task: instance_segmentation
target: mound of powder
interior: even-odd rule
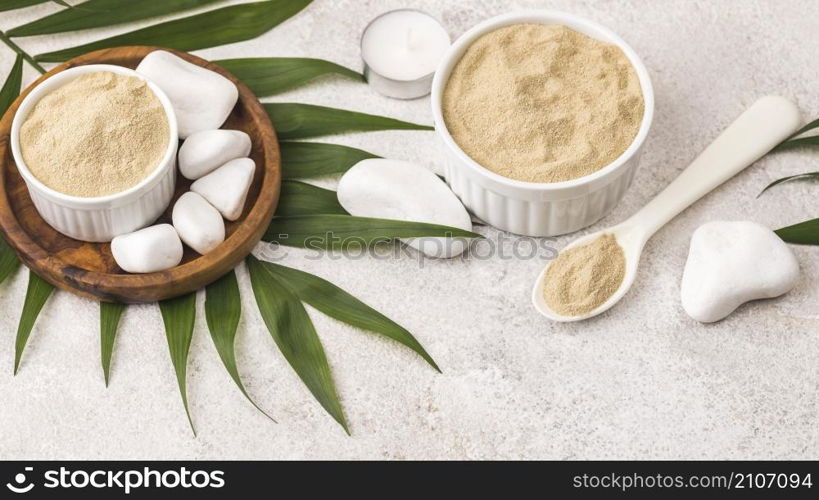
[[[509,178],[532,182],[554,182],[570,180],[590,174],[609,164],[624,152],[633,141],[640,127],[644,112],[644,102],[638,76],[625,54],[617,46],[599,41],[565,27],[534,24],[516,24],[490,32],[477,39],[467,50],[453,70],[443,93],[443,116],[448,129],[457,144],[475,161],[491,171]]]
[[[550,309],[564,316],[580,316],[597,308],[616,292],[624,279],[626,265],[624,251],[612,234],[604,234],[588,244],[561,252],[557,258],[547,269],[544,284],[544,298]]]
[[[21,127],[20,144],[23,159],[34,176],[47,186],[61,193],[82,197],[99,197],[123,191],[137,184],[154,171],[165,154],[169,140],[169,124],[161,102],[144,81],[136,77],[109,72],[96,72],[82,75],[43,97],[35,106]]]

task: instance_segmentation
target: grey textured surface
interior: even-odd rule
[[[794,248],[805,273],[794,291],[783,298],[746,305],[723,322],[705,327],[692,321],[681,311],[678,289],[690,234],[701,223],[715,219],[750,219],[776,227],[817,215],[817,186],[789,184],[756,200],[759,189],[778,176],[816,169],[818,152],[798,151],[767,157],[714,192],[662,229],[647,246],[638,280],[629,295],[609,313],[581,324],[555,325],[538,316],[529,303],[529,289],[544,260],[501,258],[417,262],[413,259],[317,259],[297,250],[264,253],[330,279],[411,329],[445,370],[441,376],[406,349],[311,312],[333,369],[353,435],[349,438],[315,402],[275,348],[256,311],[244,270],[240,272],[245,307],[238,344],[240,367],[252,395],[280,421],[273,425],[245,402],[222,367],[206,331],[201,298],[189,369],[189,396],[200,437],[191,437],[178,395],[157,306],[131,307],[123,318],[109,388],[105,390],[99,365],[98,304],[60,292],[44,307],[16,378],[11,376],[14,334],[25,291],[26,272],[0,286],[0,458],[6,459],[467,458],[663,458],[708,459],[816,458],[819,453],[819,303],[817,249]],[[388,9],[412,5],[437,15],[455,37],[485,17],[523,8],[550,7],[587,16],[619,32],[644,59],[656,86],[656,117],[635,183],[614,212],[590,230],[616,223],[635,211],[671,180],[716,134],[758,96],[775,92],[797,100],[806,119],[819,117],[816,83],[819,61],[810,45],[819,27],[819,3],[800,1],[584,1],[428,0],[340,1],[318,0],[299,16],[256,40],[198,52],[208,58],[275,55],[322,57],[358,68],[358,37],[369,19]],[[428,101],[397,102],[373,94],[363,85],[331,79],[276,99],[339,106],[429,123]],[[433,133],[389,132],[330,138],[393,158],[417,161],[434,168],[439,159]],[[19,40],[33,54],[123,31],[123,27]],[[50,4],[1,15],[2,30],[58,9]],[[13,61],[10,51],[0,46],[0,73],[5,74]],[[571,236],[550,243],[560,249]],[[26,68],[26,84],[35,76]],[[480,229],[495,239],[495,230]]]

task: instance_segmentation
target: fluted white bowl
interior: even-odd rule
[[[576,231],[592,224],[610,212],[623,196],[631,183],[639,162],[640,153],[653,119],[654,97],[649,74],[634,50],[614,32],[596,23],[575,15],[556,11],[538,10],[503,15],[484,21],[466,32],[451,46],[436,71],[432,85],[431,102],[436,132],[442,142],[445,157],[444,172],[447,183],[475,215],[494,227],[519,234],[533,236],[553,236]],[[465,153],[452,138],[443,119],[442,102],[443,91],[454,67],[471,44],[482,35],[502,27],[522,23],[536,23],[548,25],[562,25],[596,39],[617,45],[625,54],[635,69],[641,84],[645,107],[642,123],[633,142],[616,160],[592,174],[573,180],[551,183],[539,183],[520,181],[501,176],[483,167]]]
[[[44,220],[58,231],[72,238],[93,242],[106,242],[118,235],[134,231],[152,223],[162,214],[169,204],[174,193],[176,177],[176,154],[178,143],[177,123],[173,108],[166,94],[150,80],[130,69],[114,65],[99,64],[74,67],[53,75],[39,84],[24,99],[13,118],[11,132],[11,144],[12,154],[18,169],[26,184],[35,207]],[[31,173],[22,157],[19,138],[21,126],[33,108],[41,98],[81,75],[101,71],[105,71],[137,77],[145,81],[160,101],[167,117],[169,126],[169,143],[164,155],[158,166],[141,182],[121,192],[101,197],[81,197],[64,194],[45,185]]]

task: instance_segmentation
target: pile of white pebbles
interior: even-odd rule
[[[242,131],[220,129],[238,100],[238,90],[230,80],[214,72],[188,62],[166,51],[154,51],[144,58],[136,70],[156,83],[168,96],[173,106],[178,124],[179,138],[185,140],[178,152],[178,168],[183,177],[194,181],[190,190],[177,200],[172,211],[172,224],[159,224],[113,238],[111,245],[114,259],[124,271],[134,273],[149,273],[168,269],[177,266],[183,257],[183,243],[202,255],[210,252],[225,240],[225,219],[232,221],[240,218],[257,165],[248,156],[251,150],[251,138]]]

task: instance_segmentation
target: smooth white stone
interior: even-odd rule
[[[149,273],[169,269],[176,266],[181,262],[183,255],[183,247],[179,236],[173,226],[169,224],[158,224],[130,233],[117,236],[111,242],[111,250],[116,263],[125,271],[131,273]]]
[[[224,241],[225,237],[225,227],[221,214],[201,196],[193,192],[187,192],[180,197],[174,206],[172,213],[173,225],[183,242],[197,252],[204,255]]]
[[[751,300],[776,297],[790,291],[795,285],[799,276],[799,265],[789,247],[769,228],[751,221],[714,221],[700,226],[693,234],[681,285],[682,308],[693,318],[701,322],[713,322],[724,318],[742,304]]]
[[[339,202],[350,214],[358,216],[412,221],[439,224],[472,231],[471,218],[460,201],[443,181],[426,168],[409,162],[381,159],[366,159],[353,166],[340,179],[337,192]],[[405,243],[431,257],[450,258],[461,254],[468,247],[469,238],[456,238],[431,237],[406,239]]]
[[[208,174],[231,160],[248,156],[251,150],[251,139],[244,131],[216,129],[198,132],[191,135],[185,140],[179,150],[178,163],[181,175],[194,181]]]
[[[238,158],[228,162],[207,175],[195,181],[191,186],[191,191],[199,194],[221,213],[226,220],[234,221],[239,218],[243,210],[247,195],[255,173],[255,162],[248,158]]]
[[[219,74],[186,61],[166,51],[157,50],[148,54],[137,67],[136,71],[149,78],[167,94],[174,108],[177,120],[179,137],[184,139],[199,131],[217,129],[224,123],[238,99],[238,89],[231,81]]]

